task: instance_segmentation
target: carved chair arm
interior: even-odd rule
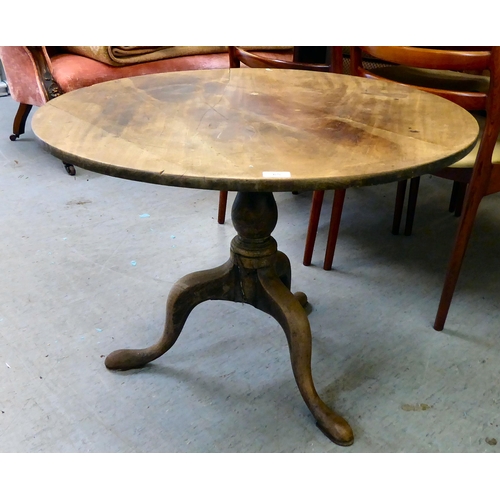
[[[47,100],[50,100],[64,93],[63,92],[55,80],[52,74],[50,58],[45,47],[41,46],[27,46],[27,48],[30,52],[34,60],[39,77],[43,85]]]

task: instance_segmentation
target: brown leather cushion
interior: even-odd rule
[[[57,55],[52,58],[52,70],[54,78],[64,92],[68,92],[102,82],[120,78],[174,71],[202,69],[220,69],[229,68],[229,59],[227,53],[221,53],[185,56],[119,67],[114,67],[92,59],[78,55],[65,53]],[[281,52],[255,52],[264,55],[290,60],[293,53],[289,50]]]
[[[87,57],[104,63],[113,66],[126,66],[134,64],[194,55],[205,55],[228,52],[228,46],[70,46],[63,48],[62,52],[67,52]],[[251,51],[280,51],[294,48],[290,46],[247,46],[243,49]]]
[[[227,53],[227,47],[223,46],[67,46],[65,52],[81,55],[99,61],[112,66],[127,66],[127,65],[154,61],[192,55],[196,55],[222,53]]]

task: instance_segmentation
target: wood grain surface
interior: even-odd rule
[[[389,182],[436,171],[460,159],[472,149],[478,134],[478,123],[468,112],[444,99],[392,83],[336,74],[294,70],[242,69],[189,71],[143,76],[107,82],[71,92],[50,101],[37,111],[32,121],[33,132],[45,148],[57,157],[76,166],[110,175],[139,181],[193,188],[239,191],[283,191],[343,188]]]

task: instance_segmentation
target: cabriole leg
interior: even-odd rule
[[[20,104],[14,120],[13,129],[13,133],[10,137],[10,141],[15,141],[21,135],[25,133],[25,127],[26,121],[30,112],[32,108],[32,105],[21,103]]]
[[[163,335],[157,343],[145,349],[124,349],[113,352],[105,360],[106,367],[115,370],[125,370],[142,367],[167,352],[177,340],[190,313],[196,305],[207,300],[225,300],[247,303],[273,316],[284,330],[288,341],[293,373],[300,392],[307,406],[317,421],[318,427],[336,444],[347,446],[353,443],[353,433],[348,423],[321,400],[314,386],[311,368],[312,341],[310,327],[304,307],[308,299],[301,291],[294,294],[290,291],[291,283],[291,269],[288,257],[277,249],[277,244],[271,234],[277,222],[277,207],[272,193],[238,193],[232,207],[232,220],[238,234],[232,239],[230,258],[225,264],[212,270],[189,274],[176,283],[169,295],[167,303],[167,316]]]

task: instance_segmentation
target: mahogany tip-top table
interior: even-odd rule
[[[168,297],[165,329],[157,343],[145,349],[121,349],[108,355],[104,363],[111,371],[139,368],[161,356],[173,346],[193,308],[205,300],[225,300],[249,304],[274,317],[282,327],[287,337],[293,373],[301,395],[323,433],[335,443],[345,446],[352,445],[354,437],[350,425],[321,399],[314,385],[311,367],[312,342],[310,324],[304,308],[308,298],[301,292],[291,293],[291,268],[289,258],[279,248],[271,234],[279,218],[273,192],[338,189],[391,182],[437,171],[457,161],[472,150],[479,132],[477,122],[467,111],[444,99],[400,85],[348,76],[308,71],[243,69],[187,71],[122,79],[99,84],[63,95],[50,101],[37,111],[32,122],[35,135],[47,150],[67,163],[104,174],[137,181],[182,187],[238,192],[232,208],[232,220],[237,234],[231,243],[229,260],[219,267],[186,275],[174,285]]]

